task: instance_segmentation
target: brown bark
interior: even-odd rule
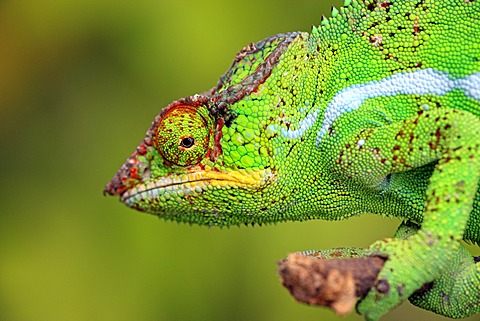
[[[344,315],[352,311],[358,299],[364,297],[370,288],[374,285],[377,275],[382,268],[386,259],[378,256],[373,256],[354,258],[322,259],[310,257],[301,254],[295,253],[279,263],[279,273],[281,277],[282,283],[296,300],[311,305],[316,305],[328,307],[334,310],[338,315]]]

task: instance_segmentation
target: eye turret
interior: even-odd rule
[[[212,130],[211,126],[206,118],[201,112],[202,107],[182,106],[176,106],[166,111],[159,121],[155,137],[155,143],[156,147],[164,159],[173,164],[181,166],[186,166],[198,164],[207,154],[209,147],[210,137]]]

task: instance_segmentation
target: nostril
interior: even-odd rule
[[[151,175],[151,173],[150,166],[146,167],[145,167],[143,172],[142,174],[142,178],[144,181],[148,181]]]

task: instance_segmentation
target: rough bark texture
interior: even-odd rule
[[[385,263],[385,258],[374,256],[354,258],[324,259],[306,256],[302,254],[296,253],[290,255],[288,258],[279,262],[279,272],[282,283],[296,300],[311,305],[316,305],[328,307],[334,310],[338,315],[345,315],[352,311],[358,298],[362,298],[374,284],[377,275]]]

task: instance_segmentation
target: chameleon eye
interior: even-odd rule
[[[193,147],[195,143],[195,139],[192,137],[184,137],[180,142],[180,146],[187,149]]]
[[[186,106],[177,106],[166,111],[160,120],[157,129],[155,142],[158,150],[165,160],[173,164],[184,166],[198,164],[207,153],[210,139],[210,127],[208,122],[200,113],[198,108]]]

